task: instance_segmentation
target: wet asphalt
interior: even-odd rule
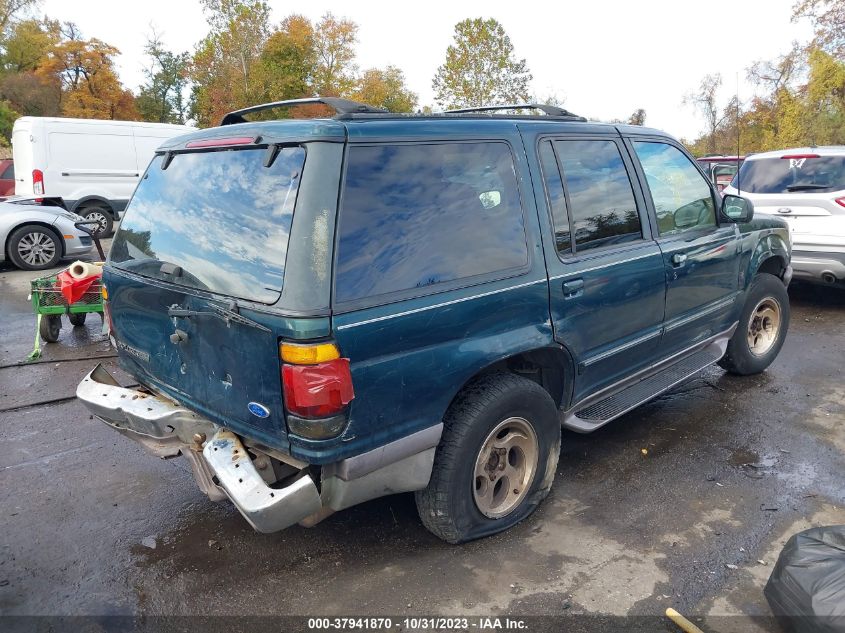
[[[380,499],[337,514],[311,529],[295,527],[271,536],[254,533],[231,505],[212,503],[197,490],[185,459],[159,460],[92,418],[73,396],[78,380],[98,362],[103,362],[127,385],[133,380],[118,372],[98,317],[75,329],[65,322],[59,343],[46,346],[40,363],[20,365],[33,345],[35,322],[27,297],[28,280],[35,276],[0,264],[0,517],[0,614],[107,615],[240,614],[263,615],[404,615],[408,614],[555,615],[575,623],[579,614],[658,616],[671,605],[709,631],[773,631],[762,589],[785,539],[805,527],[845,522],[845,290],[795,285],[790,288],[793,324],[778,361],[762,375],[738,379],[714,367],[589,436],[565,432],[558,473],[551,494],[534,515],[507,533],[461,546],[446,545],[427,532],[418,521],[412,494]]]

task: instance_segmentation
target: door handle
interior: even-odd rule
[[[683,253],[677,253],[672,256],[672,260],[673,266],[678,267],[683,266],[687,259],[687,255]]]
[[[579,279],[571,280],[563,283],[563,294],[564,298],[570,298],[578,296],[582,293],[584,285],[583,279]]]

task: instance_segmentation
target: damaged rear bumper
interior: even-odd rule
[[[420,431],[398,441],[323,467],[316,482],[306,464],[299,463],[300,472],[285,478],[282,486],[272,480],[273,468],[261,463],[260,472],[240,437],[170,400],[150,393],[121,387],[102,366],[98,365],[77,386],[77,396],[95,416],[119,432],[138,442],[155,455],[166,458],[183,455],[189,460],[198,486],[214,501],[230,499],[249,523],[258,531],[266,533],[278,531],[297,523],[312,525],[331,513],[379,496],[422,489],[426,486],[430,477],[435,452],[442,430],[442,424]],[[250,452],[257,452],[250,443]]]
[[[240,439],[229,431],[166,399],[131,389],[122,388],[102,366],[98,366],[78,384],[77,395],[94,415],[116,430],[139,442],[152,453],[163,458],[184,454],[189,460],[199,487],[213,500],[230,499],[249,523],[258,531],[267,533],[282,530],[320,511],[322,507],[319,493],[313,479],[307,473],[283,488],[271,488],[256,469]]]

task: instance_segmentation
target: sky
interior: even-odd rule
[[[773,59],[789,50],[793,40],[807,41],[813,32],[807,21],[790,22],[793,0],[605,0],[541,2],[455,0],[418,2],[391,2],[311,0],[302,3],[268,0],[275,24],[294,11],[317,21],[326,11],[354,20],[359,26],[357,61],[360,69],[396,65],[404,71],[408,86],[420,96],[420,105],[435,105],[431,81],[451,42],[455,24],[465,18],[492,17],[499,21],[511,38],[517,58],[525,58],[533,75],[532,90],[539,99],[554,94],[574,113],[602,120],[625,119],[639,107],[647,110],[646,124],[690,140],[704,130],[703,118],[683,102],[683,96],[696,88],[704,74],[720,72],[724,79],[720,100],[725,104],[737,91],[744,102],[752,96],[754,88],[745,81],[746,69],[756,60]],[[161,34],[164,44],[174,51],[192,50],[209,30],[198,0],[42,0],[41,8],[50,18],[75,21],[86,37],[97,37],[122,50],[116,64],[123,84],[135,91],[143,81],[144,44],[152,26]]]

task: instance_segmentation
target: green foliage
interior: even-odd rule
[[[446,108],[472,107],[503,103],[523,102],[528,100],[530,83],[532,76],[528,70],[526,60],[515,58],[512,42],[502,26],[494,19],[475,18],[462,21],[455,26],[454,43],[447,48],[445,63],[438,68],[432,83],[437,103]]]
[[[6,139],[10,139],[14,122],[20,115],[19,113],[14,110],[8,101],[0,101],[0,138]]]
[[[191,60],[188,52],[174,53],[165,49],[157,34],[153,32],[145,47],[145,53],[150,59],[150,65],[144,71],[146,79],[136,98],[136,105],[143,121],[185,124],[188,106],[185,96],[188,80],[188,68]]]
[[[370,69],[365,71],[361,78],[359,88],[353,96],[355,100],[385,109],[391,112],[413,112],[418,102],[418,96],[406,87],[404,75],[400,69],[394,66],[389,66],[384,69]]]

